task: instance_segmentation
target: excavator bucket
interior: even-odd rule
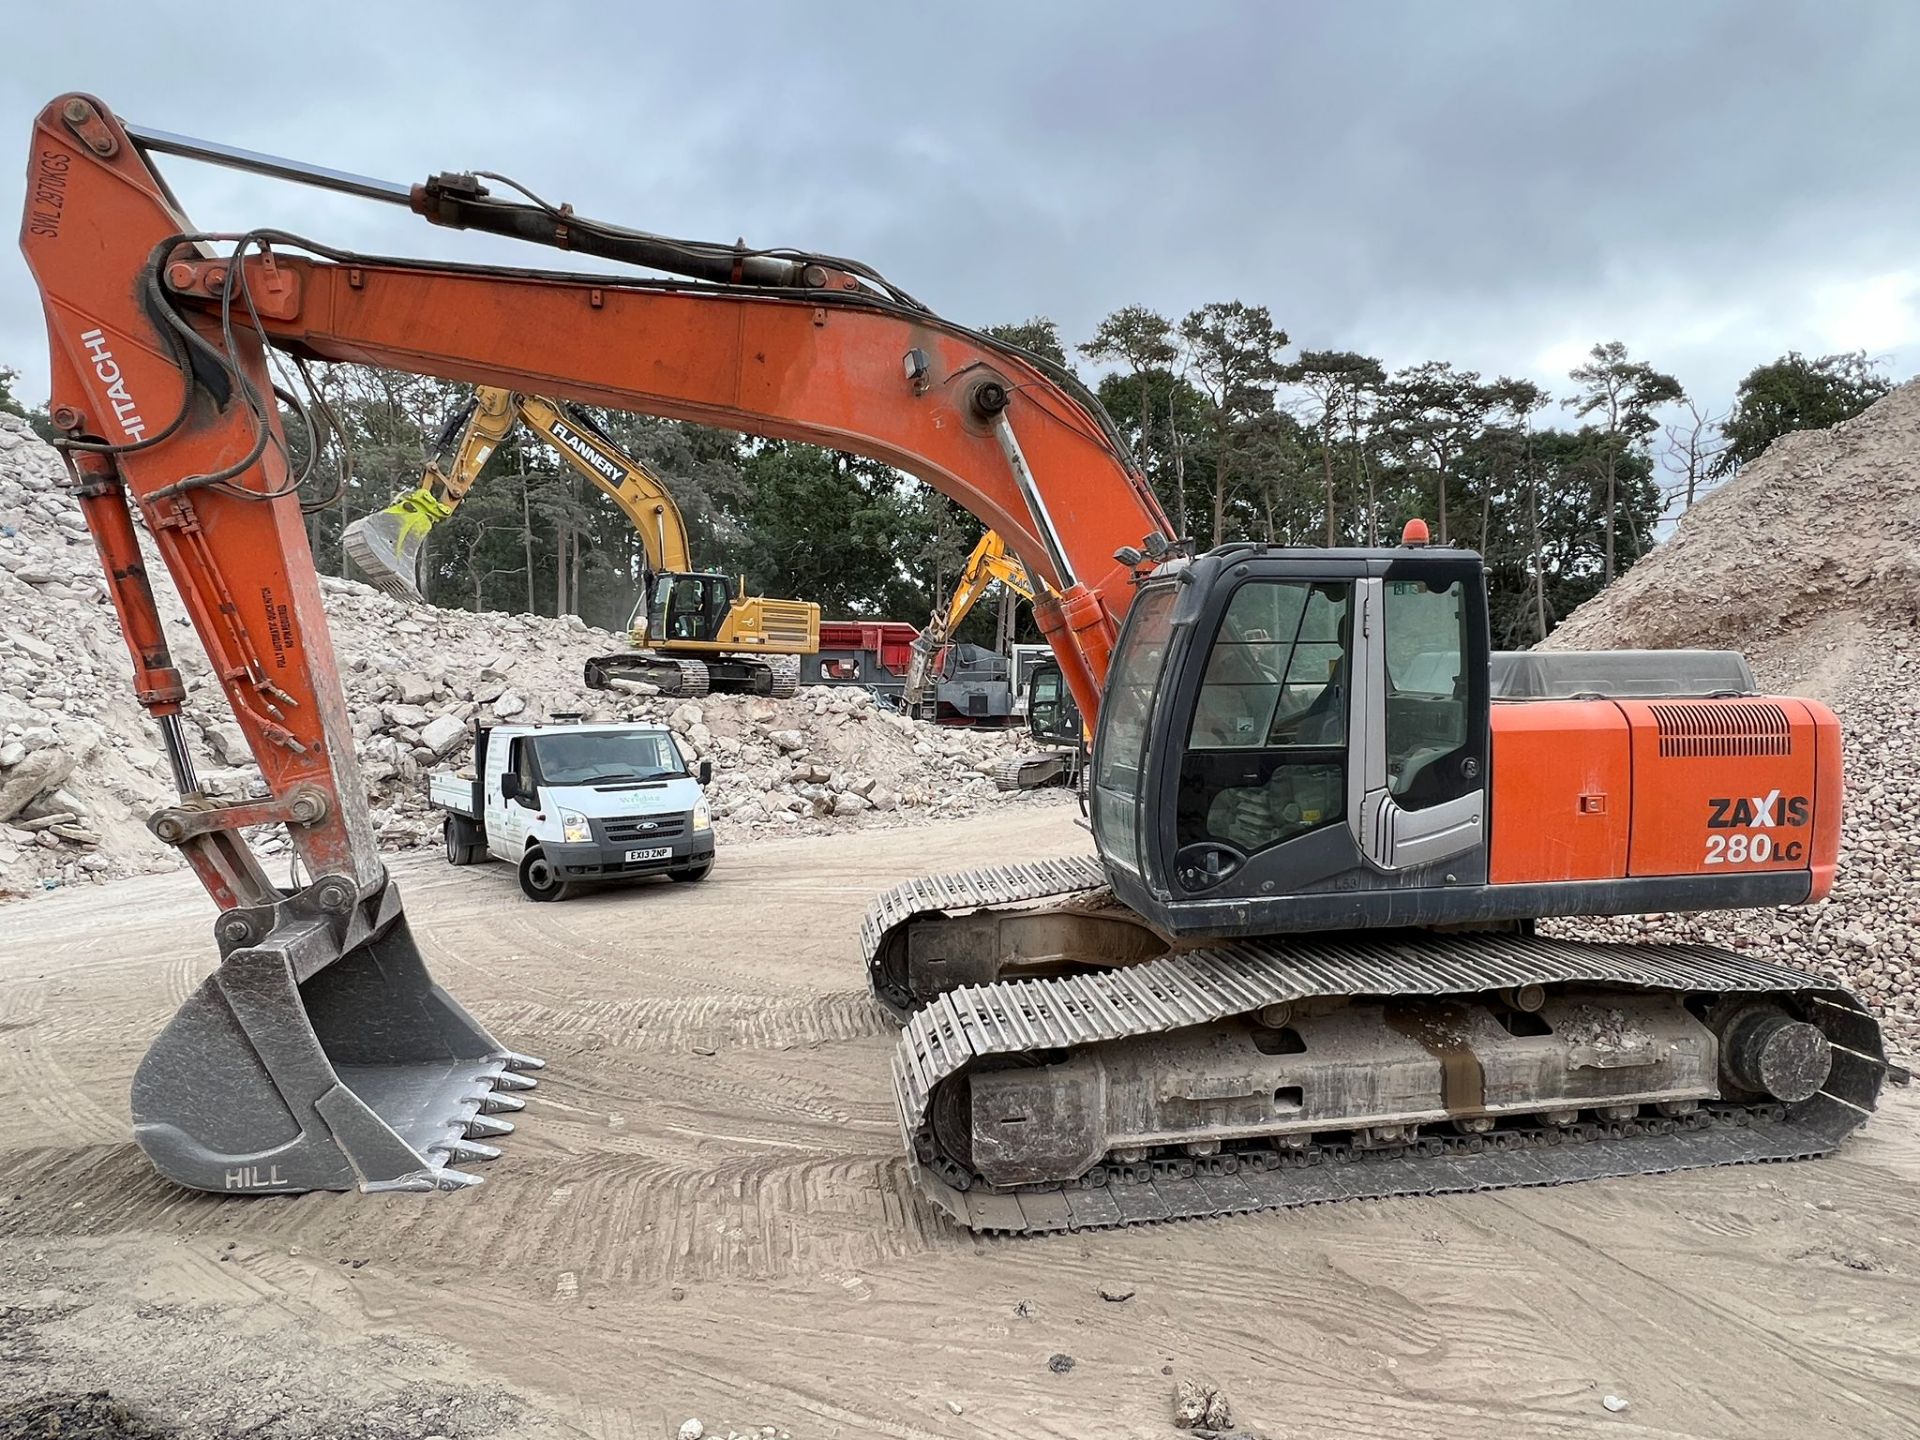
[[[399,599],[423,601],[417,582],[421,552],[432,522],[420,507],[422,492],[413,492],[386,509],[351,522],[343,531],[342,544],[349,560],[367,582]]]
[[[524,1108],[518,1092],[537,1083],[523,1073],[544,1063],[506,1050],[431,979],[390,884],[369,901],[355,901],[350,885],[326,881],[276,905],[228,911],[217,925],[223,960],[182,1006],[136,1069],[131,1098],[136,1139],[160,1173],[181,1185],[217,1192],[456,1189],[480,1179],[454,1167],[500,1153],[482,1141],[514,1129],[498,1114]]]

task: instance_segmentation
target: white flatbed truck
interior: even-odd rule
[[[711,872],[716,848],[704,788],[711,780],[710,761],[691,772],[670,730],[653,724],[477,725],[472,767],[434,772],[428,778],[430,803],[442,811],[448,863],[462,866],[493,858],[515,866],[522,892],[535,901],[563,900],[579,885],[665,874],[675,881],[701,881]]]

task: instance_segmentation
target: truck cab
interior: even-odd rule
[[[703,787],[712,779],[709,761],[691,772],[671,732],[661,726],[625,724],[478,726],[472,773],[439,772],[430,778],[431,801],[445,812],[447,857],[453,865],[495,859],[515,865],[523,893],[537,901],[562,899],[580,884],[661,875],[686,882],[704,879],[714,863],[714,839]]]

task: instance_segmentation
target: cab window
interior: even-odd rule
[[[1146,765],[1145,751],[1172,637],[1173,585],[1148,587],[1135,601],[1109,668],[1107,684],[1100,711],[1091,820],[1102,854],[1131,870],[1139,870],[1137,822]]]
[[[688,577],[675,582],[670,602],[668,618],[668,637],[672,639],[693,640],[704,638],[706,600],[704,580]]]
[[[1404,809],[1418,809],[1453,797],[1462,788],[1450,781],[1446,763],[1467,741],[1469,696],[1465,668],[1467,621],[1463,587],[1459,579],[1443,585],[1423,580],[1387,581],[1384,600],[1387,685],[1385,730],[1389,791]]]
[[[1254,581],[1242,585],[1233,595],[1214,638],[1195,705],[1182,764],[1177,831],[1180,846],[1216,841],[1250,854],[1340,820],[1344,813],[1352,602],[1350,582]]]
[[[530,739],[523,738],[514,740],[512,748],[512,769],[518,780],[520,800],[530,806],[537,802],[537,782],[533,758],[533,747]]]
[[[1058,670],[1049,669],[1036,672],[1031,683],[1029,710],[1030,729],[1037,734],[1053,734],[1059,729],[1062,676]]]

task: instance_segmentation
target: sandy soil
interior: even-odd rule
[[[1169,1436],[1175,1378],[1210,1378],[1230,1394],[1240,1426],[1278,1436],[1912,1436],[1920,1422],[1920,1102],[1901,1089],[1837,1159],[1490,1195],[1368,1203],[1088,1236],[981,1241],[954,1230],[915,1198],[904,1176],[886,1078],[893,1029],[865,999],[854,936],[867,897],[908,873],[1085,846],[1068,810],[1048,808],[948,825],[731,847],[707,885],[608,893],[551,907],[523,903],[503,867],[459,871],[411,858],[396,870],[439,978],[511,1044],[547,1056],[551,1067],[483,1187],[454,1196],[223,1199],[178,1191],[152,1176],[128,1138],[126,1083],[144,1046],[211,963],[210,908],[186,876],[152,876],[8,907],[0,927],[0,1435],[26,1432],[19,1404],[51,1392],[106,1391],[149,1423],[200,1436],[664,1436],[697,1415],[711,1433],[769,1424],[794,1436]]]

